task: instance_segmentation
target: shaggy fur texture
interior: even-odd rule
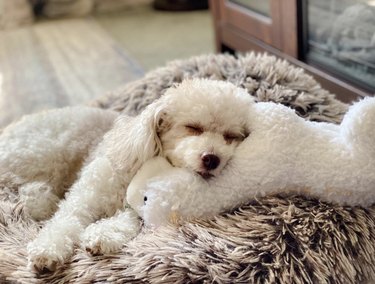
[[[27,263],[25,243],[35,237],[39,225],[24,218],[20,207],[1,204],[0,225],[1,250],[0,259],[0,281],[3,277],[5,283],[46,283],[50,284],[65,283],[226,283],[278,283],[282,284],[305,283],[374,283],[365,279],[374,279],[375,273],[374,263],[375,213],[374,209],[365,209],[336,206],[300,197],[267,197],[251,203],[227,215],[222,215],[207,221],[201,220],[185,224],[180,227],[161,227],[155,232],[145,232],[123,247],[122,251],[117,254],[92,257],[78,248],[76,254],[71,261],[53,273],[43,274],[37,277],[26,268]]]
[[[92,105],[124,112],[129,115],[136,115],[154,100],[162,95],[173,84],[189,78],[207,78],[217,80],[225,80],[244,88],[259,102],[264,101],[270,101],[281,103],[294,109],[301,116],[309,120],[339,123],[347,109],[347,105],[335,99],[334,95],[321,88],[314,79],[300,68],[294,67],[286,61],[279,60],[275,57],[261,54],[250,53],[236,57],[229,55],[211,55],[194,57],[188,60],[173,61],[166,66],[147,73],[144,78],[130,83],[126,86],[95,101]]]
[[[129,243],[118,254],[92,257],[79,249],[70,263],[51,274],[44,274],[38,277],[27,269],[26,244],[36,236],[40,225],[25,218],[22,208],[17,202],[17,193],[11,189],[3,188],[0,193],[0,281],[22,283],[93,283],[97,282],[136,283],[191,283],[195,282],[240,283],[365,283],[365,279],[375,280],[375,216],[373,208],[366,209],[336,206],[300,197],[270,197],[259,199],[231,213],[206,221],[201,220],[177,227],[162,227],[154,233],[145,232]],[[135,115],[174,82],[186,77],[212,77],[226,79],[242,85],[247,81],[253,82],[247,86],[263,86],[254,91],[257,99],[279,101],[297,108],[306,117],[314,120],[339,122],[348,107],[339,102],[302,71],[272,57],[248,55],[237,60],[233,57],[220,55],[194,58],[189,60],[176,62],[148,74],[145,78],[125,86],[123,90],[96,103],[103,107],[120,110]]]

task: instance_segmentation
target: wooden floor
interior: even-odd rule
[[[32,113],[44,109],[84,103],[143,75],[143,69],[134,61],[126,53],[93,19],[86,19],[69,19],[41,22],[35,24],[30,27],[8,31],[0,32],[0,128],[15,120],[25,113]]]

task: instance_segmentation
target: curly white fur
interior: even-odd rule
[[[296,115],[294,111],[284,106],[272,103],[254,103],[248,111],[248,117],[251,133],[237,149],[227,166],[221,175],[207,181],[186,169],[173,167],[163,158],[154,158],[143,165],[128,188],[127,201],[142,217],[146,225],[157,226],[172,221],[177,218],[190,218],[214,215],[233,208],[257,196],[273,193],[298,192],[313,196],[323,200],[341,204],[369,206],[375,202],[375,98],[366,98],[351,107],[340,125],[306,121]]]
[[[149,159],[158,155],[165,156],[173,165],[186,168],[205,177],[219,176],[238,146],[248,133],[247,113],[253,101],[247,92],[229,83],[205,80],[191,80],[169,89],[164,96],[150,105],[138,117],[118,116],[113,112],[81,107],[56,110],[26,117],[20,122],[6,128],[0,137],[0,182],[5,185],[18,186],[27,211],[33,217],[40,220],[50,217],[57,210],[51,219],[47,221],[37,237],[28,246],[29,264],[38,271],[46,268],[52,270],[58,264],[72,256],[74,245],[78,243],[95,253],[113,251],[121,247],[125,241],[137,234],[140,228],[139,220],[130,209],[121,212],[128,185],[139,168]],[[215,162],[208,165],[202,160],[205,155],[215,156]],[[65,195],[65,199],[57,205],[57,201]],[[109,240],[113,233],[117,236]]]

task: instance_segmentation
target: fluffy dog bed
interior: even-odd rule
[[[199,220],[176,227],[165,227],[153,232],[145,231],[132,241],[124,246],[120,253],[111,255],[91,256],[78,248],[73,259],[54,273],[47,273],[37,276],[26,268],[27,263],[25,246],[36,234],[41,225],[27,219],[23,214],[22,205],[18,203],[16,189],[3,188],[0,184],[0,283],[165,283],[372,283],[375,279],[375,208],[342,207],[296,196],[271,196],[256,200],[236,210],[209,220]],[[249,54],[238,58],[227,55],[214,55],[198,57],[183,61],[177,61],[147,74],[144,78],[127,85],[121,89],[94,102],[95,106],[113,109],[135,115],[174,83],[190,77],[206,77],[229,81],[246,88],[259,101],[275,101],[288,105],[305,118],[318,121],[339,122],[348,107],[335,99],[333,95],[321,88],[316,81],[299,69],[269,56]]]

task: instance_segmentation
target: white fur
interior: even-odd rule
[[[297,192],[317,197],[323,200],[341,204],[369,206],[375,202],[375,98],[366,98],[350,107],[341,125],[336,125],[306,121],[295,114],[293,110],[281,105],[272,103],[258,103],[251,106],[248,113],[251,134],[238,147],[229,163],[220,175],[207,181],[202,179],[189,170],[173,167],[161,158],[152,159],[143,166],[134,178],[128,189],[127,201],[143,218],[146,225],[155,226],[171,221],[174,217],[186,218],[210,216],[235,207],[257,196],[273,193]],[[143,201],[146,195],[148,201]]]
[[[146,162],[135,176],[128,187],[127,196],[127,202],[142,218],[146,226],[155,227],[164,224],[169,221],[173,223],[173,218],[177,215],[187,217],[202,216],[208,213],[204,204],[210,201],[205,199],[205,193],[208,186],[207,182],[199,176],[189,170],[180,168],[174,167],[162,157],[156,157]]]
[[[169,89],[164,96],[150,105],[138,117],[119,116],[116,120],[113,112],[80,107],[57,110],[26,117],[20,122],[6,128],[0,137],[0,183],[9,186],[18,186],[27,212],[34,218],[39,220],[47,218],[57,209],[52,218],[46,222],[36,239],[28,245],[29,265],[37,270],[51,269],[71,256],[75,244],[81,243],[83,247],[95,253],[113,251],[120,248],[121,244],[139,232],[139,221],[128,209],[124,212],[119,212],[123,205],[127,187],[137,171],[146,161],[155,156],[165,156],[173,165],[211,176],[219,176],[248,131],[247,116],[249,108],[253,101],[247,92],[229,83],[197,79],[184,82],[177,86]],[[221,159],[217,168],[207,170],[203,167],[202,156],[205,152],[216,155]],[[203,133],[195,133],[188,129],[189,124],[199,124]],[[228,134],[235,135],[235,139],[226,139]],[[65,199],[58,204],[58,210],[56,202],[65,195]],[[111,243],[109,236],[118,233]],[[95,222],[106,217],[111,218]]]
[[[121,249],[124,244],[132,238],[136,236],[140,230],[141,224],[139,221],[139,217],[134,210],[127,208],[123,211],[118,210],[113,217],[106,219],[102,219],[89,225],[81,235],[81,245],[94,254],[105,253],[109,253]]]
[[[17,186],[20,192],[21,199],[25,204],[25,210],[37,220],[45,219],[52,216],[57,207],[57,202],[63,197],[65,192],[77,178],[77,174],[84,162],[102,139],[104,134],[112,127],[114,121],[118,114],[114,112],[86,107],[70,107],[62,109],[47,111],[34,115],[25,116],[18,122],[9,126],[2,131],[0,138],[0,184],[4,186]]]

